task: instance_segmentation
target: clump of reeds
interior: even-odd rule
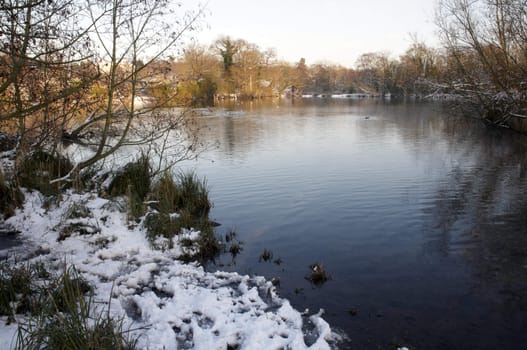
[[[122,320],[113,319],[110,315],[109,307],[97,307],[92,295],[92,288],[77,272],[74,267],[66,268],[63,273],[50,278],[49,273],[40,264],[15,267],[2,263],[0,270],[0,312],[12,317],[16,313],[24,313],[27,317],[18,323],[18,334],[16,342],[16,349],[32,350],[43,349],[61,349],[84,350],[92,349],[111,350],[117,349],[132,350],[136,348],[136,340],[129,337],[128,332],[124,329]]]
[[[24,156],[17,166],[17,178],[19,186],[40,191],[43,195],[58,195],[66,187],[71,184],[68,182],[57,182],[53,183],[50,181],[66,176],[73,168],[73,164],[69,159],[57,153],[51,153],[44,151],[36,151]]]
[[[310,270],[309,274],[304,277],[313,284],[317,286],[321,286],[322,285],[330,279],[330,276],[323,266],[323,265],[317,262],[309,266]]]
[[[114,196],[125,195],[128,197],[128,201],[130,216],[134,218],[138,218],[144,214],[146,208],[144,203],[145,199],[151,188],[151,178],[152,178],[149,158],[145,155],[141,155],[136,161],[126,164],[115,176],[112,180],[108,188],[109,195]]]
[[[272,251],[266,248],[265,248],[261,255],[260,255],[259,259],[260,263],[262,261],[267,262],[272,260],[273,256],[273,255]]]
[[[169,239],[169,248],[173,245],[173,238],[182,232],[182,229],[194,229],[200,231],[199,238],[191,245],[195,248],[192,253],[185,254],[181,259],[203,262],[214,258],[220,253],[221,245],[214,232],[214,223],[209,220],[208,215],[212,206],[210,199],[206,181],[198,178],[193,172],[187,173],[180,173],[174,177],[166,171],[153,186],[150,194],[149,203],[155,210],[149,213],[145,219],[144,224],[147,229],[147,235],[152,243],[157,237],[161,236]]]

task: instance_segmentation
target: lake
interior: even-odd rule
[[[210,217],[221,224],[219,234],[234,228],[243,244],[243,251],[234,259],[226,254],[206,268],[234,271],[280,279],[279,293],[290,300],[295,308],[312,312],[325,309],[324,317],[334,329],[344,331],[350,339],[341,348],[362,349],[392,348],[400,344],[419,349],[511,349],[527,347],[527,141],[515,134],[490,130],[474,121],[449,117],[448,107],[440,104],[386,102],[375,100],[315,100],[307,99],[225,106],[206,111],[199,121],[202,127],[202,138],[219,145],[208,150],[196,161],[182,163],[183,168],[191,168],[207,179],[214,206]],[[305,278],[314,262],[322,264],[332,278],[321,286],[314,286]],[[270,250],[276,262],[260,260],[264,248]]]

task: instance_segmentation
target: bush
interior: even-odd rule
[[[152,199],[158,202],[160,212],[171,213],[185,211],[189,213],[193,219],[198,220],[207,217],[211,208],[211,203],[208,197],[208,190],[206,180],[201,180],[192,172],[188,173],[179,173],[176,178],[177,182],[166,172],[155,185],[152,191]]]
[[[12,317],[16,312],[19,303],[30,304],[29,300],[32,298],[34,287],[35,273],[34,269],[30,266],[12,267],[4,262],[0,264],[0,315]]]
[[[169,247],[167,248],[172,248],[173,244],[172,239],[180,232],[182,228],[180,224],[179,219],[165,213],[156,213],[152,212],[147,215],[145,219],[144,224],[147,230],[147,234],[149,241],[153,244],[157,236],[162,236],[170,240]]]
[[[27,318],[18,324],[18,335],[15,349],[34,350],[46,349],[91,350],[95,349],[106,350],[132,350],[136,348],[136,340],[129,337],[124,329],[122,320],[115,320],[110,317],[109,306],[96,308],[92,295],[85,295],[93,292],[92,288],[78,273],[74,267],[66,268],[62,274],[51,277],[42,264],[30,264],[18,266],[13,266],[3,261],[0,265],[0,316],[8,316],[8,321],[14,321],[14,314],[26,314]]]
[[[177,98],[180,103],[197,107],[205,107],[214,105],[214,97],[218,89],[216,84],[212,77],[207,76],[198,80],[187,80],[179,83],[177,89]]]
[[[22,350],[35,350],[46,349],[69,350],[131,350],[136,348],[136,341],[129,339],[123,330],[122,322],[113,320],[104,313],[92,315],[87,315],[82,312],[78,314],[67,313],[64,317],[55,317],[49,320],[50,321],[47,325],[36,324],[22,330],[17,341],[16,348]],[[91,321],[95,324],[90,325]]]
[[[180,173],[178,176],[179,187],[180,191],[179,192],[178,205],[179,209],[187,209],[194,218],[198,219],[207,217],[210,211],[212,205],[208,197],[208,190],[206,180],[199,180],[195,173],[191,172],[189,173]]]
[[[128,350],[135,349],[136,341],[129,338],[123,328],[122,320],[115,320],[110,317],[108,309],[98,311],[91,296],[86,297],[85,294],[91,291],[91,287],[80,276],[74,268],[70,266],[60,275],[39,289],[38,292],[41,308],[33,310],[33,314],[26,321],[19,323],[16,349],[59,349],[86,350],[90,349],[113,350],[117,349]]]
[[[200,231],[200,235],[195,244],[195,253],[186,255],[181,258],[186,261],[196,261],[204,262],[217,256],[221,249],[221,244],[214,233],[213,226],[208,217],[211,207],[211,203],[208,197],[208,191],[205,179],[201,180],[193,173],[180,173],[175,180],[169,173],[165,173],[153,187],[151,195],[152,202],[156,203],[157,212],[151,213],[146,217],[144,224],[147,229],[149,239],[152,243],[158,235],[170,239],[170,248],[172,244],[172,239],[184,228],[189,229],[193,228]]]
[[[164,213],[173,213],[177,211],[181,208],[180,197],[180,189],[178,185],[174,180],[172,176],[166,171],[162,176],[156,183],[153,187],[152,192],[152,199],[157,202],[158,210]]]
[[[156,105],[164,107],[173,107],[177,105],[175,97],[176,93],[176,89],[169,83],[160,83],[156,85],[149,84],[147,90],[148,95],[153,97],[156,101]]]
[[[200,181],[194,173],[182,173],[177,176],[177,182],[166,172],[154,186],[152,190],[151,197],[152,201],[156,203],[159,212],[166,215],[178,213],[178,220],[181,227],[188,228],[195,227],[202,222],[208,222],[208,215],[212,206],[208,196],[208,191],[205,179]]]
[[[150,165],[148,157],[143,154],[137,161],[129,163],[114,177],[109,186],[108,191],[111,196],[127,195],[129,200],[130,213],[132,217],[136,218],[144,214],[145,208],[144,201],[150,190],[151,182],[151,176]]]
[[[13,266],[4,261],[0,266],[0,315],[13,317],[15,313],[25,313],[36,314],[60,312],[69,312],[74,310],[72,305],[79,301],[91,288],[87,282],[79,276],[73,268],[66,270],[63,274],[43,283],[42,279],[48,279],[50,275],[42,263]]]
[[[51,184],[50,181],[66,175],[74,168],[70,160],[60,155],[48,153],[44,151],[37,151],[23,158],[19,165],[17,175],[20,186],[40,191],[45,195],[58,195],[62,190],[64,185],[59,182]]]
[[[89,191],[96,190],[100,190],[102,180],[99,176],[102,171],[102,166],[98,165],[93,165],[85,169],[81,170],[79,175],[75,179],[74,186],[75,184],[75,189],[80,191],[85,190]]]
[[[47,312],[52,313],[60,312],[71,313],[77,312],[77,304],[84,300],[84,295],[87,293],[92,291],[92,288],[85,279],[80,276],[74,267],[69,267],[59,276],[51,280],[44,288],[49,299],[46,305],[48,309]]]

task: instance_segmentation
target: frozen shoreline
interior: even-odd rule
[[[110,311],[113,316],[124,319],[125,329],[131,329],[134,336],[139,337],[139,349],[224,349],[229,346],[241,349],[334,349],[340,338],[321,317],[322,312],[311,315],[294,310],[288,301],[278,296],[274,286],[262,277],[253,277],[219,271],[214,273],[206,272],[196,264],[184,264],[176,259],[184,251],[176,241],[197,236],[196,232],[187,231],[176,237],[173,248],[162,251],[151,249],[141,223],[131,226],[122,210],[124,203],[100,198],[94,193],[65,193],[59,205],[43,210],[43,197],[36,192],[26,193],[25,206],[6,222],[21,232],[22,245],[0,252],[1,257],[15,263],[42,262],[51,269],[61,270],[65,264],[72,265],[94,286],[95,300],[111,303]],[[77,233],[58,242],[60,229],[71,223],[95,226],[98,232],[84,235]],[[0,328],[0,342],[14,346],[17,324],[6,325],[6,317],[2,317]],[[88,208],[89,216],[74,219],[68,217],[68,211],[75,204]]]

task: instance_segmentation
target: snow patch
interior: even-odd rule
[[[107,301],[111,294],[111,314],[116,317],[123,317],[125,326],[130,328],[134,336],[139,338],[139,349],[224,349],[228,347],[243,349],[332,349],[340,338],[322,318],[322,312],[311,316],[297,312],[288,301],[278,296],[272,283],[262,278],[218,271],[214,273],[208,272],[196,264],[184,264],[176,259],[185,252],[175,241],[174,248],[161,250],[152,249],[141,224],[130,227],[126,217],[113,202],[91,193],[82,194],[66,193],[60,204],[43,210],[44,198],[35,192],[27,192],[25,206],[6,222],[20,231],[24,244],[7,252],[8,257],[42,262],[59,269],[65,262],[75,265],[77,269],[94,287],[96,299]],[[59,241],[59,231],[65,224],[88,223],[99,230],[81,235],[76,234]],[[5,325],[5,318],[0,326],[0,343],[11,344],[16,332],[16,325]],[[68,218],[68,210],[74,205],[81,205],[89,210],[89,217]],[[199,232],[185,229],[176,239],[197,239]],[[43,251],[51,254],[38,254]]]

